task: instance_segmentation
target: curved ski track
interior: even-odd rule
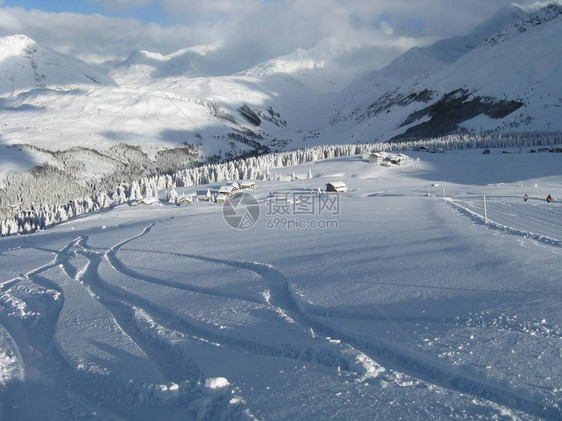
[[[266,263],[232,260],[196,255],[170,252],[165,254],[235,267],[253,272],[265,281],[270,291],[269,300],[262,301],[248,297],[161,279],[136,272],[129,268],[118,259],[117,252],[125,245],[149,233],[157,223],[152,223],[136,235],[117,243],[104,252],[99,252],[88,245],[88,236],[84,236],[74,239],[57,252],[54,261],[24,274],[20,279],[28,279],[41,287],[58,291],[63,297],[57,304],[50,304],[49,317],[44,319],[38,328],[20,340],[18,346],[30,344],[37,349],[47,348],[44,367],[56,378],[63,378],[72,388],[73,392],[88,400],[94,399],[102,402],[118,414],[124,399],[130,399],[131,409],[140,410],[134,394],[120,394],[121,387],[97,374],[78,372],[66,358],[56,344],[55,336],[56,326],[64,301],[61,288],[54,282],[39,275],[44,271],[59,266],[68,277],[81,283],[88,289],[92,297],[98,301],[110,312],[118,326],[156,363],[164,376],[171,381],[200,380],[205,377],[200,369],[179,346],[169,344],[157,334],[144,331],[135,319],[135,311],[142,310],[161,326],[189,337],[201,338],[228,348],[259,355],[294,359],[346,370],[355,368],[353,358],[341,351],[348,349],[367,356],[383,366],[441,387],[542,418],[555,419],[562,417],[562,411],[557,408],[548,408],[524,391],[511,388],[463,368],[453,366],[416,348],[387,343],[376,339],[364,340],[334,328],[320,318],[327,319],[331,317],[354,318],[354,314],[339,314],[328,309],[304,307],[292,292],[287,278],[277,269]],[[106,281],[100,276],[99,269],[104,260],[116,271],[133,279],[191,292],[273,306],[275,310],[288,315],[305,331],[313,331],[341,341],[341,345],[318,341],[318,349],[288,345],[283,348],[235,337],[208,327],[184,313],[180,314]],[[78,270],[69,262],[76,252],[88,259],[86,265]],[[6,323],[9,334],[20,329],[10,329],[10,323]],[[24,366],[34,363],[24,357]],[[92,389],[92,383],[102,387]],[[438,318],[436,322],[450,322]],[[334,349],[328,352],[327,345]]]
[[[444,388],[493,402],[497,404],[535,416],[551,419],[556,419],[562,416],[562,411],[557,408],[546,408],[543,403],[529,396],[527,391],[517,390],[505,384],[500,384],[492,379],[483,378],[480,374],[472,372],[468,369],[453,366],[429,354],[417,349],[394,345],[378,340],[365,341],[342,332],[319,320],[306,311],[292,292],[287,278],[277,269],[266,263],[231,260],[190,254],[170,252],[166,254],[236,267],[251,271],[263,278],[270,289],[270,303],[304,326],[333,339],[338,339],[352,348],[368,356],[381,365]],[[154,224],[145,229],[139,236],[148,233]],[[113,251],[112,260],[118,260]],[[122,263],[118,262],[119,267],[125,267]],[[119,243],[119,248],[126,244]],[[131,241],[137,237],[125,241]]]

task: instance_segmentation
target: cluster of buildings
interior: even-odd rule
[[[234,193],[241,190],[245,190],[254,189],[256,184],[255,181],[249,180],[244,180],[239,183],[237,182],[233,182],[226,185],[220,187],[218,194],[215,199],[215,203],[224,203],[227,199],[230,196]]]
[[[398,165],[399,166],[405,165],[410,159],[407,155],[399,153],[400,154],[389,154],[386,152],[370,152],[368,156],[369,163],[379,163],[384,166]]]

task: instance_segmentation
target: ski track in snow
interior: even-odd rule
[[[555,408],[547,408],[539,401],[527,396],[528,392],[514,389],[505,384],[499,384],[467,369],[453,366],[419,350],[409,347],[393,345],[382,341],[366,341],[344,333],[313,317],[301,305],[292,292],[287,279],[279,270],[266,263],[228,260],[204,256],[170,252],[165,254],[232,266],[254,272],[266,281],[270,290],[269,302],[282,313],[288,315],[304,327],[332,339],[340,340],[359,354],[365,354],[384,367],[389,368],[438,386],[489,401],[516,410],[522,411],[534,416],[549,418],[556,418],[562,416],[562,412]],[[116,261],[119,268],[123,269],[124,265],[116,260],[115,252],[126,244],[149,232],[156,224],[151,224],[140,234],[114,246],[106,255],[111,254],[111,260]],[[212,340],[232,347],[232,340],[212,334]],[[271,355],[283,357],[282,353],[274,352]],[[345,364],[348,370],[351,365]],[[125,270],[125,274],[132,273]]]
[[[187,336],[202,338],[208,341],[233,349],[260,355],[293,359],[305,362],[312,362],[332,368],[342,368],[350,371],[355,364],[354,359],[331,352],[324,350],[317,352],[312,348],[292,345],[282,349],[269,345],[245,339],[236,338],[204,327],[197,321],[184,314],[158,306],[139,296],[123,289],[106,283],[98,277],[95,281],[116,296],[119,300],[128,302],[142,309],[156,319],[161,321],[163,325],[177,329]],[[129,242],[139,238],[149,232],[155,224],[150,224],[139,234],[113,246],[105,254],[106,259],[114,269],[130,277],[132,273],[137,273],[127,269],[115,256],[116,251]],[[149,277],[147,282],[156,283],[174,288],[178,286]],[[209,258],[205,259],[198,256],[193,258],[209,261],[215,263],[224,263],[218,259]],[[214,292],[207,289],[201,289],[201,293],[217,296]],[[241,299],[236,296],[221,294],[220,297]],[[272,302],[271,304],[278,308],[286,309],[286,306],[279,306]],[[145,275],[138,278],[132,278],[145,282]],[[183,284],[179,289],[186,289]],[[275,290],[276,298],[279,291]],[[297,304],[295,300],[291,307]],[[181,257],[193,257],[183,255]]]
[[[282,273],[270,265],[256,262],[243,262],[188,255],[184,256],[212,262],[221,263],[252,271],[264,278],[270,286],[271,294],[271,302],[296,319],[300,319],[313,328],[315,332],[319,332],[333,339],[338,339],[372,358],[383,365],[430,383],[482,399],[492,401],[500,405],[523,411],[535,416],[553,417],[562,415],[558,410],[545,410],[542,403],[526,398],[524,391],[513,391],[506,385],[495,385],[492,379],[480,379],[477,374],[447,364],[430,355],[425,355],[420,351],[399,347],[380,341],[373,341],[367,342],[341,332],[326,324],[312,318],[305,312],[291,292],[288,281]],[[294,313],[300,316],[295,318]]]
[[[139,398],[140,394],[149,395],[155,389],[153,384],[128,384],[124,379],[121,383],[111,376],[79,370],[58,345],[55,338],[56,328],[64,302],[64,290],[58,283],[40,275],[50,269],[57,267],[71,280],[78,282],[88,289],[92,298],[98,300],[112,315],[116,323],[131,340],[152,359],[170,382],[187,380],[199,385],[205,378],[195,363],[178,347],[168,341],[146,326],[148,320],[140,320],[136,308],[115,297],[99,277],[97,270],[104,256],[88,249],[86,236],[74,239],[57,252],[53,261],[28,272],[14,281],[28,280],[39,287],[59,293],[61,298],[41,310],[45,315],[36,326],[28,326],[20,319],[6,317],[0,311],[0,322],[14,337],[14,342],[18,347],[29,351],[18,358],[25,371],[45,373],[50,378],[59,380],[55,383],[68,385],[66,390],[50,390],[48,385],[32,392],[26,382],[15,388],[9,397],[14,411],[6,413],[16,419],[27,419],[37,417],[31,408],[32,397],[44,399],[59,399],[68,402],[68,412],[76,405],[101,415],[106,419],[122,419],[118,414],[140,418],[158,415],[161,403],[157,397]],[[213,398],[224,402],[225,396],[207,397],[193,385],[191,390],[178,403],[179,417],[185,416],[189,403],[196,403],[199,397],[206,406]],[[70,262],[76,253],[88,258],[88,263],[78,271]],[[222,406],[224,416],[234,416],[227,404]],[[247,412],[238,418],[250,418]],[[231,399],[228,393],[225,400]],[[79,248],[74,253],[73,248]]]
[[[83,282],[90,291],[95,299],[108,309],[121,329],[149,356],[151,360],[157,363],[165,378],[175,382],[179,382],[186,379],[193,380],[202,380],[203,376],[200,370],[188,356],[179,352],[173,348],[165,349],[167,345],[150,336],[148,337],[139,330],[140,325],[134,322],[135,318],[135,307],[108,291],[105,283],[99,275],[99,266],[102,261],[102,256],[90,250],[87,244],[87,236],[83,236],[77,244],[83,249],[78,252],[90,261],[78,275],[76,279]]]
[[[495,327],[502,330],[523,333],[528,333],[530,327],[521,323],[499,323],[496,319],[493,323],[482,320],[477,320],[473,317],[460,317],[400,316],[393,315],[391,320],[395,322],[412,323],[422,322],[453,326],[469,326]],[[121,262],[115,254],[108,256],[114,269],[130,277],[148,282],[213,296],[236,299],[253,303],[263,303],[262,301],[230,294],[217,293],[211,289],[191,286],[171,281],[167,281],[134,271]],[[327,318],[386,322],[390,319],[382,314],[366,314],[353,312],[307,303],[300,303],[301,311],[311,316]],[[512,290],[473,288],[463,288],[428,285],[381,282],[371,282],[378,285],[400,286],[469,292],[480,292],[484,293],[534,295],[558,295],[562,294],[555,291],[517,290]],[[188,258],[210,262],[224,264],[247,270],[253,270],[242,266],[245,264],[263,264],[255,262],[240,262],[239,266],[232,264],[233,260],[222,260],[200,256],[150,250],[127,248],[127,251],[144,253],[169,255]],[[555,337],[562,340],[562,332],[552,331],[533,330],[533,335],[549,338]],[[285,315],[284,311],[279,307],[273,306],[279,313]],[[266,298],[266,303],[272,305],[270,294]]]
[[[488,217],[487,222],[485,216],[475,211],[451,198],[446,198],[444,202],[451,205],[461,214],[479,223],[483,223],[490,228],[505,232],[509,234],[531,239],[547,245],[558,247],[562,247],[562,240],[548,236],[544,234],[539,234],[528,230],[529,224],[532,228],[539,221],[533,216],[525,215],[525,218],[528,218],[523,225],[526,229],[515,228],[513,225],[513,217],[517,218],[517,214],[507,215],[503,209],[499,209],[497,204],[493,204],[489,212],[496,210],[493,217]],[[560,224],[551,224],[555,227],[559,230]],[[557,210],[548,210],[556,214]],[[504,225],[512,223],[512,225]],[[540,229],[544,229],[543,225]]]
[[[255,303],[262,304],[262,301],[245,296],[225,293],[209,288],[199,287],[180,282],[165,280],[135,271],[129,268],[120,261],[116,255],[119,250],[128,243],[148,233],[154,227],[155,222],[145,228],[140,234],[123,241],[111,247],[105,256],[113,269],[131,278],[154,284],[175,288],[190,292],[223,298],[228,298]]]
[[[263,278],[269,288],[269,296],[262,300],[161,279],[134,271],[120,261],[116,253],[126,245],[149,233],[159,223],[151,223],[138,234],[117,243],[103,252],[89,246],[87,235],[75,238],[55,253],[54,260],[4,284],[3,291],[16,282],[28,280],[47,290],[56,291],[62,298],[43,309],[48,316],[41,321],[41,334],[22,335],[25,321],[9,319],[3,316],[0,320],[10,334],[14,333],[14,343],[17,348],[33,348],[41,350],[45,361],[39,362],[31,355],[20,355],[22,371],[42,368],[72,386],[73,401],[89,402],[96,408],[94,401],[103,402],[103,409],[116,418],[120,407],[127,400],[131,410],[142,408],[135,393],[121,391],[124,386],[97,374],[79,372],[57,346],[55,338],[56,325],[64,302],[63,290],[56,282],[40,275],[44,272],[57,267],[71,280],[79,282],[89,291],[91,296],[107,309],[123,332],[156,364],[166,379],[177,382],[188,379],[194,381],[205,379],[202,371],[179,346],[172,344],[161,335],[162,328],[170,329],[190,338],[201,338],[224,347],[259,355],[300,360],[356,372],[361,380],[379,376],[391,381],[393,370],[446,389],[462,393],[535,416],[553,419],[562,416],[558,408],[545,408],[541,402],[524,392],[486,378],[467,369],[453,366],[412,346],[401,346],[371,339],[367,341],[345,333],[329,325],[329,318],[383,320],[383,317],[359,315],[300,303],[293,293],[288,280],[278,269],[266,263],[231,260],[192,254],[165,252],[154,252],[229,266],[250,271]],[[108,263],[112,269],[132,279],[206,295],[268,305],[307,331],[322,335],[328,341],[317,340],[319,349],[296,346],[282,349],[271,345],[234,337],[204,326],[201,322],[157,304],[115,285],[109,283],[100,276],[99,266]],[[71,262],[76,253],[86,258],[88,262],[79,270]],[[458,325],[463,320],[435,318],[432,322]],[[469,216],[479,218],[478,214],[453,202],[449,202]],[[150,329],[138,312],[154,322],[159,329]],[[552,245],[552,239],[544,240],[544,236],[530,237]],[[20,392],[14,401],[21,401],[29,392]],[[399,322],[418,321],[420,318],[398,318]],[[334,345],[332,351],[326,353],[326,344]],[[383,374],[385,367],[391,371]],[[72,396],[66,391],[68,399]]]
[[[36,326],[26,324],[24,320],[12,318],[1,319],[2,323],[12,334],[20,349],[26,350],[22,355],[22,361],[26,372],[35,373],[41,372],[53,379],[59,379],[55,384],[66,384],[75,394],[92,399],[105,401],[106,412],[111,408],[117,409],[124,404],[129,404],[134,412],[137,401],[133,400],[125,401],[126,395],[119,393],[120,385],[106,376],[79,371],[57,345],[55,337],[56,327],[64,302],[64,295],[61,294],[60,299],[49,303],[41,310],[44,316]],[[62,293],[62,289],[54,282],[39,275],[41,273],[60,264],[66,264],[66,255],[78,239],[74,239],[57,253],[53,263],[38,268],[27,273],[24,277],[42,288],[47,288]],[[66,400],[67,390],[61,390],[56,386],[51,390],[52,386],[28,385],[29,380],[25,382],[27,399],[31,401],[38,398],[47,400],[56,398]],[[27,419],[39,416],[31,409],[34,405],[18,405],[16,400],[14,407],[27,411],[23,414],[17,410],[7,413],[17,419]]]

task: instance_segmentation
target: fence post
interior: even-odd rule
[[[488,224],[487,210],[486,197],[484,194],[483,198],[484,212],[485,224]]]

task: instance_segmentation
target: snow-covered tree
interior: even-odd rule
[[[17,210],[5,215],[0,228],[0,235],[12,235],[26,231],[40,229],[82,214],[131,200],[140,200],[146,192],[156,195],[159,189],[167,189],[177,186],[193,186],[230,180],[262,177],[266,179],[281,180],[281,173],[277,172],[272,175],[272,170],[336,157],[357,155],[373,152],[387,152],[424,149],[433,150],[438,149],[451,150],[541,146],[562,144],[562,134],[534,132],[509,135],[496,133],[482,134],[457,134],[433,139],[405,141],[398,143],[373,143],[317,146],[310,148],[246,158],[218,164],[208,164],[175,172],[171,174],[143,177],[128,184],[119,184],[111,191],[99,190],[94,183],[88,186],[89,193],[82,196],[78,194],[69,202],[67,196],[68,192],[62,193],[60,188],[83,192],[87,188],[72,186],[67,176],[53,169],[51,177],[46,183],[37,183],[37,187],[22,182],[21,175],[16,174],[9,176],[8,185],[18,186],[9,200],[13,203],[25,203],[30,209],[24,213]],[[35,206],[30,203],[29,197],[45,197],[37,193],[55,192],[51,200],[39,200]],[[291,179],[296,180],[296,175],[293,170]],[[307,179],[312,177],[310,169],[307,174]],[[205,197],[212,196],[209,191]]]
[[[67,211],[64,206],[63,207],[62,205],[57,208],[56,217],[56,221],[59,222],[63,222],[68,220],[68,215]]]
[[[166,196],[169,203],[174,203],[174,204],[178,203],[178,199],[179,199],[178,195],[175,189],[173,187],[172,190],[168,192]]]
[[[141,199],[142,199],[142,195],[140,187],[138,182],[134,180],[130,187],[130,190],[128,195],[130,200],[137,201]]]

